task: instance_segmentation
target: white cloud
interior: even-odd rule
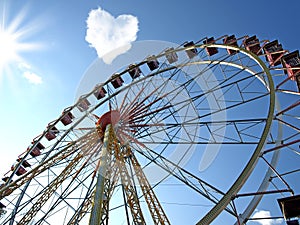
[[[100,8],[91,10],[87,19],[87,28],[85,40],[96,50],[99,58],[102,58],[105,63],[110,64],[113,60],[117,56],[126,52],[131,48],[131,43],[136,40],[137,36],[138,28],[138,18],[131,15],[120,15],[115,18],[108,12]],[[110,51],[115,50],[112,52]]]
[[[30,82],[28,83],[37,84],[41,84],[42,82],[42,78],[36,74],[30,71],[26,71],[23,73],[23,77],[24,77]]]
[[[284,219],[262,219],[260,220],[255,220],[255,222],[260,224],[263,225],[271,225],[282,224],[283,220]],[[261,210],[254,212],[253,218],[270,218],[271,216],[271,215],[270,211]]]
[[[27,79],[30,82],[28,83],[37,84],[35,85],[43,83],[42,78],[38,75],[36,73],[32,72],[32,69],[30,65],[24,62],[22,62],[18,64],[19,69],[22,71],[23,75],[23,77]]]

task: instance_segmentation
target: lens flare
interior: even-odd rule
[[[9,15],[8,10],[8,6],[2,3],[0,6],[0,14],[2,14],[0,21],[0,78],[5,75],[9,75],[13,68],[18,68],[19,63],[24,63],[25,61],[22,57],[22,53],[32,51],[37,49],[41,47],[41,45],[37,43],[34,43],[29,40],[35,32],[30,27],[36,27],[36,25],[31,23],[23,23],[29,19],[25,17],[27,14],[25,8],[21,8],[19,12],[15,16]]]
[[[2,68],[7,64],[18,59],[18,51],[19,53],[18,45],[18,41],[14,34],[2,29],[1,27],[0,32],[0,67]]]

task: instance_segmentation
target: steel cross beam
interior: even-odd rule
[[[156,225],[169,225],[171,224],[167,217],[154,192],[152,188],[149,183],[149,182],[142,169],[137,159],[131,150],[129,146],[127,146],[126,151],[126,155],[127,154],[133,166],[136,176],[138,180],[143,193],[143,195],[146,201],[154,223]]]
[[[62,183],[65,179],[73,170],[83,157],[82,153],[79,153],[68,165],[61,173],[59,176],[54,179],[44,191],[43,193],[38,200],[34,204],[31,208],[23,217],[18,223],[19,225],[28,224],[35,216],[42,207],[57,189]]]
[[[101,220],[100,225],[108,225],[109,223],[108,219],[109,217],[109,202],[111,198],[112,194],[114,190],[119,177],[119,170],[118,168],[113,161],[114,160],[110,160],[110,164],[108,168],[107,168],[105,181],[104,182],[104,192],[103,194],[104,198],[102,203]],[[112,155],[109,156],[112,157]]]
[[[95,192],[94,191],[89,193],[88,194],[85,199],[80,206],[80,210],[76,211],[70,220],[67,225],[75,225],[79,224],[79,220],[80,222],[81,220],[88,211],[90,211],[92,204],[92,199],[94,199]]]
[[[102,204],[101,220],[100,223],[102,225],[108,225],[109,205],[109,200],[111,199],[112,194],[114,190],[119,177],[119,171],[114,162],[111,162],[111,163],[109,167],[113,169],[110,173],[109,175],[112,179],[106,179],[104,185],[104,196],[107,196],[108,200],[108,201],[103,201]],[[95,197],[95,191],[88,192],[84,200],[79,208],[74,214],[68,223],[68,225],[75,225],[79,224],[79,222],[89,211],[90,213],[93,204],[93,200]],[[90,188],[94,190],[94,187]]]
[[[140,205],[139,199],[131,177],[127,169],[125,162],[124,153],[122,153],[118,142],[115,136],[113,137],[114,141],[114,153],[117,167],[118,167],[121,179],[124,189],[127,200],[127,203],[131,211],[131,212],[133,219],[133,223],[135,224],[142,225],[146,225],[146,224]]]
[[[73,154],[79,150],[78,146],[86,146],[89,144],[89,140],[92,138],[93,140],[93,134],[88,134],[90,135],[82,136],[85,137],[77,141],[71,142],[65,147],[60,151],[58,152],[42,163],[16,180],[10,183],[6,184],[1,188],[0,189],[0,200],[6,196],[10,195],[10,194],[23,185],[32,179],[48,169],[53,165],[58,162],[68,157]]]

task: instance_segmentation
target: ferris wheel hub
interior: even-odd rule
[[[105,113],[100,117],[96,123],[96,127],[100,127],[103,133],[105,130],[107,125],[112,124],[110,125],[115,126],[120,120],[121,115],[119,111],[117,110],[111,110]]]

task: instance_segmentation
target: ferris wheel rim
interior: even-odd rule
[[[219,204],[213,207],[196,225],[203,225],[210,224],[224,209],[230,202],[234,196],[240,189],[250,175],[253,170],[258,159],[261,151],[264,145],[272,123],[273,122],[273,118],[275,106],[275,90],[273,80],[271,74],[269,70],[265,64],[258,56],[251,52],[239,47],[231,46],[225,46],[213,44],[211,46],[219,47],[224,48],[229,48],[233,50],[237,50],[242,52],[250,57],[255,60],[258,64],[263,70],[267,76],[269,87],[270,98],[269,105],[268,115],[266,123],[261,139],[254,152],[243,171],[221,200]]]

